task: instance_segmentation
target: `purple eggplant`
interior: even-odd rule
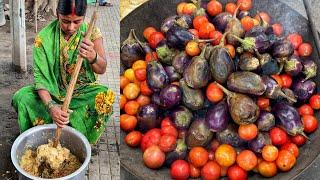
[[[152,94],[151,99],[151,103],[155,104],[159,106],[162,106],[160,98],[159,92],[156,92]]]
[[[242,54],[241,55],[239,59],[239,61],[237,65],[242,71],[254,71],[258,69],[259,69],[260,65],[259,59],[257,59],[257,58],[253,56],[253,54],[247,52]]]
[[[190,41],[194,39],[193,34],[187,30],[179,26],[172,26],[167,32],[166,37],[168,46],[171,48],[179,49],[181,50],[185,48],[186,44]]]
[[[277,122],[281,127],[285,129],[288,134],[294,136],[299,134],[304,136],[307,137],[303,132],[304,128],[301,118],[296,108],[283,102],[278,102],[273,106],[272,110],[272,114],[273,113],[275,117]]]
[[[183,106],[177,106],[171,113],[171,117],[173,122],[177,128],[181,130],[186,129],[190,126],[191,122],[192,122],[193,116],[192,112],[187,108]]]
[[[157,55],[159,58],[161,63],[169,65],[172,65],[172,60],[175,56],[175,55],[179,53],[179,51],[177,51],[177,50],[173,48],[169,48],[167,44],[165,43],[160,44],[162,45],[158,45],[158,47],[156,49]]]
[[[204,107],[205,97],[201,89],[194,89],[189,87],[186,83],[182,77],[179,82],[181,90],[182,90],[182,98],[183,104],[187,107],[192,110],[198,110]]]
[[[229,111],[234,122],[240,125],[254,123],[257,119],[259,116],[260,112],[259,108],[255,102],[249,97],[246,95],[229,91],[221,85],[217,83],[216,83],[222,90],[227,96],[227,100],[229,108]]]
[[[245,141],[241,139],[239,135],[236,127],[235,124],[231,123],[229,123],[226,129],[220,132],[217,132],[216,135],[217,140],[222,144],[228,144],[234,147],[242,147],[245,143]]]
[[[268,133],[258,133],[257,137],[254,139],[248,142],[248,146],[253,152],[257,153],[261,153],[262,149],[265,145],[270,145],[271,143],[271,141]]]
[[[176,20],[176,18],[179,16],[175,15],[172,15],[174,16],[171,16],[165,19],[162,23],[160,28],[163,33],[166,33],[174,24],[175,26]]]
[[[165,19],[162,23],[160,28],[163,33],[167,33],[168,30],[175,25],[177,25],[183,28],[188,29],[192,26],[192,20],[193,20],[191,16],[189,15],[182,15],[180,16],[174,15]]]
[[[134,29],[131,29],[128,37],[122,44],[121,48],[120,53],[121,62],[127,67],[131,67],[134,62],[140,59],[143,59],[144,57],[144,53],[142,48],[135,38],[134,37]]]
[[[167,109],[170,108],[174,107],[174,106],[179,104],[182,98],[181,90],[180,90],[179,86],[172,84],[170,84],[165,87],[166,88],[161,89],[160,94],[160,101],[162,106]]]
[[[234,13],[234,14],[232,18],[228,23],[226,27],[225,32],[230,32],[227,35],[227,39],[228,43],[234,45],[235,47],[238,43],[237,39],[235,37],[243,38],[242,37],[244,36],[245,32],[245,31],[242,26],[240,21],[236,17],[236,15],[240,6],[238,6]]]
[[[170,82],[179,81],[181,78],[181,76],[176,70],[173,66],[167,66],[163,68],[165,69],[167,76],[168,74],[169,80]]]
[[[256,122],[256,124],[259,130],[262,131],[268,131],[273,127],[275,126],[275,118],[273,114],[269,112],[262,110],[260,113],[260,115]]]
[[[289,40],[285,39],[279,39],[278,41],[273,44],[272,49],[272,56],[276,58],[284,58],[291,57],[293,54],[294,50],[293,46]]]
[[[226,32],[223,36],[221,41],[219,45],[215,46],[208,52],[209,56],[209,62],[212,78],[219,83],[224,84],[227,80],[228,76],[234,71],[234,64],[227,49],[224,46],[224,40],[227,33]]]
[[[148,104],[141,107],[140,108],[137,114],[138,124],[138,128],[143,132],[149,131],[148,130],[159,126],[160,124],[160,118],[158,118],[159,113],[158,112],[158,106],[154,104]]]
[[[294,56],[292,56],[285,62],[284,69],[285,72],[292,76],[297,76],[302,70],[303,66],[298,56],[292,55]]]
[[[185,81],[189,87],[197,89],[200,88],[205,87],[208,83],[210,79],[210,72],[209,65],[207,61],[204,57],[204,54],[206,50],[206,45],[199,56],[197,56],[193,57],[190,64],[189,64],[185,70],[183,75]]]
[[[185,159],[187,154],[187,147],[185,141],[185,139],[177,139],[177,143],[176,148],[172,151],[166,154],[165,163],[164,161],[165,166],[170,167],[173,162],[179,159]]]
[[[303,74],[305,75],[305,79],[303,80],[307,80],[316,76],[317,72],[317,65],[313,60],[307,59],[302,62],[303,66]]]
[[[228,105],[226,101],[227,100],[224,100],[220,102],[212,108],[211,108],[207,111],[206,116],[205,118],[208,123],[210,130],[214,132],[220,132],[226,129],[229,121],[230,120],[230,116],[228,110]]]
[[[241,20],[243,18],[247,16],[250,16],[250,12],[248,11],[240,11],[237,16],[237,18]]]
[[[206,146],[211,140],[213,136],[213,133],[210,129],[207,122],[206,123],[205,119],[200,118],[193,121],[188,131],[186,139],[186,143],[189,149],[193,148],[191,147],[202,146]]]
[[[262,80],[266,86],[266,90],[264,94],[267,97],[271,99],[278,99],[279,97],[283,97],[291,101],[296,102],[296,99],[294,99],[288,96],[284,93],[282,92],[281,88],[276,81],[272,78],[268,76],[264,75],[263,77],[262,75]]]
[[[256,49],[259,53],[263,53],[267,51],[270,47],[270,45],[268,37],[265,33],[261,33],[257,35],[252,37],[250,36],[243,39],[235,35],[229,35],[231,36],[237,41],[241,43],[241,46],[245,52],[246,51],[253,53]]]
[[[251,94],[252,95],[256,95],[260,96],[261,95],[265,92],[266,88],[266,87],[262,81],[261,77],[258,75],[252,72],[246,71],[240,71],[232,73],[228,78],[227,85],[227,86],[229,90],[241,93]]]
[[[147,68],[147,82],[149,87],[155,92],[161,91],[159,90],[163,88],[169,83],[169,78],[164,69],[162,65],[156,61],[152,61],[148,63]]]
[[[298,79],[293,83],[293,87],[292,88],[295,95],[299,101],[305,102],[309,100],[309,99],[314,93],[316,89],[316,83],[311,80],[304,81],[306,80],[302,79]]]
[[[264,34],[266,29],[264,27],[260,26],[254,26],[254,27],[250,29],[250,30],[245,33],[245,37],[255,37],[261,34]]]
[[[183,28],[188,29],[192,27],[193,23],[193,17],[191,15],[183,14],[184,15],[180,15],[176,20],[176,24]]]
[[[190,55],[189,57],[185,52],[186,51],[181,51],[180,53],[176,54],[172,61],[172,65],[176,70],[178,73],[183,74],[183,73],[185,69],[189,64],[191,61]]]
[[[280,64],[279,66],[278,61],[271,57],[271,55],[267,53],[261,54],[258,52],[255,53],[257,54],[260,64],[261,74],[264,75],[270,75],[279,73],[281,69]]]
[[[215,28],[221,32],[224,32],[226,27],[227,27],[227,25],[232,18],[232,15],[231,14],[226,12],[223,12],[219,14],[213,18],[212,23],[214,24]]]
[[[296,96],[292,90],[288,88],[282,88],[282,92],[288,97],[291,97],[289,98],[296,100],[294,101],[292,101],[285,98],[281,99],[280,97],[280,101],[281,100],[288,102],[288,104],[292,105],[296,102],[297,102],[297,100]]]

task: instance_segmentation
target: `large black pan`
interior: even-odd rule
[[[121,43],[125,40],[129,33],[130,29],[135,29],[138,36],[142,39],[142,33],[144,28],[148,26],[153,26],[159,28],[162,21],[167,17],[176,13],[176,5],[182,0],[150,0],[150,1],[142,5],[132,12],[121,21]],[[253,13],[256,13],[257,10],[267,12],[272,18],[272,22],[280,22],[284,26],[285,34],[292,32],[298,32],[303,35],[304,40],[311,43],[315,49],[314,40],[311,30],[306,19],[298,13],[286,5],[276,0],[255,0]],[[121,166],[128,171],[139,178],[144,179],[170,179],[168,168],[163,168],[159,170],[151,170],[144,166],[141,151],[140,149],[133,149],[124,144],[123,140],[124,134],[122,131],[121,136],[121,144],[120,148],[121,158]],[[296,177],[305,169],[309,166],[318,155],[320,151],[320,130],[310,135],[311,141],[309,142],[300,149],[300,155],[294,168],[289,172],[277,174],[276,178],[281,180],[288,179],[292,179]],[[316,60],[319,67],[319,58],[315,50],[312,57]],[[315,80],[319,90],[320,78],[319,73]],[[263,178],[259,175],[255,174],[250,176],[250,178]],[[219,0],[224,4],[228,2],[228,0]],[[319,120],[319,113],[317,113],[317,117]]]

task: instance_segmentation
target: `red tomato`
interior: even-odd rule
[[[161,121],[161,128],[165,127],[166,126],[173,126],[173,123],[171,119],[169,118],[171,117],[166,116],[168,117],[163,118]]]
[[[311,45],[308,43],[303,43],[298,47],[298,51],[300,56],[305,56],[303,57],[309,56],[311,55],[313,50]]]
[[[277,23],[272,25],[273,31],[276,36],[281,36],[283,32],[283,26],[281,24]]]
[[[290,152],[286,150],[280,150],[279,153],[278,157],[276,161],[276,164],[279,169],[283,171],[288,171],[295,165],[296,161],[296,159],[294,155]]]
[[[161,130],[161,135],[165,135],[166,134],[174,136],[176,139],[178,136],[178,130],[173,126],[164,126],[166,127],[162,127]]]
[[[254,124],[248,124],[246,125],[240,125],[238,131],[238,133],[241,139],[248,141],[252,140],[253,139],[257,136],[258,132],[258,129],[256,125]]]
[[[234,166],[229,167],[227,173],[229,180],[246,180],[247,178],[247,171],[246,171],[237,165],[232,165]]]
[[[298,146],[303,146],[301,145],[305,144],[306,140],[307,140],[304,136],[300,135],[295,135],[297,136],[292,136],[291,139],[292,142]]]
[[[304,132],[309,133],[311,133],[315,131],[318,127],[318,122],[315,116],[311,115],[303,115],[302,118],[301,117],[304,127]]]
[[[281,74],[283,75],[280,75],[281,80],[282,79],[284,89],[285,88],[290,88],[292,84],[292,77],[290,75],[286,74]]]
[[[190,162],[196,167],[201,167],[205,165],[207,163],[209,154],[206,149],[205,149],[202,147],[193,147],[190,151],[188,157]]]
[[[311,96],[311,98],[309,99],[309,103],[312,108],[317,110],[320,109],[320,94],[318,94]]]
[[[175,149],[176,145],[176,137],[175,137],[172,135],[166,134],[164,135],[160,138],[159,147],[162,151],[166,153],[167,152],[169,152]]]
[[[149,147],[144,151],[143,156],[144,163],[148,168],[155,169],[160,168],[163,164],[165,160],[165,155],[160,149],[157,145],[153,145]]]
[[[222,4],[218,1],[210,1],[207,5],[207,11],[211,16],[215,16],[222,12]]]
[[[134,131],[130,132],[130,133],[126,135],[125,140],[126,144],[131,147],[135,147],[139,145],[140,145],[140,144],[142,137],[142,133],[139,131]]]
[[[283,87],[283,81],[281,77],[279,76],[281,75],[275,74],[270,76],[275,80],[276,80],[276,81],[281,88]]]
[[[260,23],[260,17],[266,22],[269,24],[270,24],[270,16],[265,12],[260,12],[253,18],[257,19]]]
[[[237,160],[236,161],[239,166],[243,169],[247,171],[249,171],[253,169],[257,166],[258,162],[258,160],[254,152],[253,152],[249,150],[245,150],[241,151],[237,156]]]
[[[237,0],[237,6],[241,5],[240,6],[239,9],[242,11],[247,11],[251,9],[252,7],[252,0]]]
[[[193,25],[196,30],[199,30],[202,25],[207,23],[209,22],[206,16],[196,16],[193,20]]]
[[[293,34],[289,34],[287,38],[292,44],[294,48],[294,49],[298,49],[298,48],[303,42],[302,36],[298,33],[291,33]]]
[[[286,143],[287,141],[287,135],[285,131],[277,127],[275,127],[271,129],[269,133],[270,135],[271,140],[273,145],[282,145]]]
[[[223,91],[214,83],[210,83],[207,88],[206,91],[206,95],[209,101],[214,102],[214,103],[218,102],[222,100],[224,95]]]
[[[148,41],[150,45],[150,47],[155,49],[157,47],[158,43],[162,41],[165,37],[164,36],[161,32],[155,32],[151,34],[148,40]]]
[[[227,3],[225,7],[225,11],[233,15],[237,7],[237,5],[236,4],[231,2],[232,3]]]
[[[141,148],[143,152],[149,147],[153,145],[158,145],[160,141],[161,135],[161,130],[157,128],[155,128],[150,130],[143,136],[143,137],[141,141]]]
[[[260,109],[264,109],[268,107],[269,107],[270,103],[270,100],[267,98],[262,97],[258,97],[257,104]]]
[[[153,34],[155,32],[157,32],[157,30],[153,27],[150,26],[150,27],[145,28],[143,32],[143,35],[145,39],[149,40],[149,39],[152,33]]]
[[[214,161],[210,161],[206,163],[201,170],[201,175],[202,179],[207,180],[214,180],[219,179],[219,178],[221,175],[221,167]]]
[[[151,52],[153,53],[147,53],[145,57],[145,60],[147,63],[153,60],[158,60],[158,57],[156,52]]]
[[[175,160],[171,165],[170,172],[170,176],[171,174],[172,179],[179,180],[187,180],[189,178],[190,174],[190,170],[188,162],[187,162],[184,160]]]
[[[221,32],[217,31],[212,31],[214,32],[210,32],[209,37],[210,39],[214,39],[212,42],[213,45],[218,45],[220,42],[223,35]]]
[[[299,154],[299,149],[297,145],[293,143],[284,143],[286,144],[282,145],[280,150],[288,150],[290,152],[297,158]]]
[[[199,29],[199,37],[203,39],[205,39],[209,38],[210,32],[216,31],[215,30],[215,28],[213,24],[208,22],[209,23],[202,24]]]
[[[314,113],[314,111],[310,105],[306,104],[303,105],[298,108],[298,111],[301,116],[304,115],[313,115]]]
[[[199,38],[199,33],[197,29],[190,29],[187,31],[191,32],[194,36],[194,37]]]
[[[146,76],[147,74],[146,69],[142,68],[138,68],[140,69],[137,69],[134,71],[135,77],[138,81],[142,81],[146,80]]]
[[[190,177],[193,178],[199,178],[201,174],[201,173],[200,169],[191,164],[189,164],[190,173]]]
[[[253,28],[254,24],[254,23],[253,19],[249,16],[246,16],[242,18],[240,22],[241,22],[242,26],[246,32],[247,31],[248,31]]]

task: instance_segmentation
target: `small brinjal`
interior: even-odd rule
[[[231,35],[235,40],[241,43],[241,46],[245,52],[246,51],[253,53],[256,49],[259,53],[263,53],[267,51],[270,47],[270,45],[268,37],[265,33],[261,33],[257,35],[252,37],[253,36],[246,37],[243,39],[240,38],[240,37],[233,35]]]
[[[262,80],[266,86],[266,90],[264,94],[267,97],[271,99],[277,99],[281,97],[285,98],[291,101],[296,102],[296,99],[294,99],[288,96],[284,93],[282,92],[281,88],[277,82],[272,78],[268,76],[264,75],[263,77],[262,75]]]
[[[240,11],[237,16],[237,18],[241,20],[243,17],[250,16],[250,12],[248,11]]]
[[[158,118],[158,106],[154,104],[149,104],[142,106],[139,110],[137,114],[138,124],[138,128],[143,132],[149,131],[148,130],[159,126],[160,124],[160,118]]]
[[[169,81],[172,82],[179,81],[181,78],[181,76],[176,70],[173,66],[168,66],[164,67],[164,68],[169,78]]]
[[[305,75],[305,79],[303,80],[307,80],[316,76],[317,72],[317,65],[313,60],[307,59],[302,62],[303,66],[303,74]]]
[[[265,32],[266,29],[264,27],[260,26],[254,26],[254,27],[250,29],[250,30],[245,33],[245,37],[255,37],[259,35],[260,34],[266,33]]]
[[[147,83],[150,88],[155,92],[161,91],[159,90],[163,88],[169,83],[169,78],[165,71],[163,67],[159,62],[156,61],[152,61],[148,63],[147,68]]]
[[[180,89],[179,86],[178,86],[174,84],[170,84],[165,87],[166,88],[161,89],[160,94],[160,101],[162,106],[167,109],[167,108],[171,108],[179,104],[182,98],[182,94]]]
[[[226,129],[220,132],[217,132],[216,135],[217,140],[222,144],[228,144],[234,147],[242,147],[245,143],[245,141],[241,139],[238,133],[238,131],[236,125],[232,123],[229,123]]]
[[[260,113],[260,115],[256,122],[256,124],[259,130],[262,131],[268,131],[273,127],[275,126],[275,118],[273,114],[269,112],[262,110]]]
[[[186,143],[189,149],[193,148],[191,147],[203,146],[203,147],[207,145],[211,140],[213,137],[213,133],[210,129],[207,122],[202,118],[200,118],[193,121],[188,131],[186,139]]]
[[[183,104],[187,107],[192,110],[198,110],[202,108],[203,108],[205,99],[204,95],[201,89],[194,89],[189,87],[186,83],[182,77],[179,82],[181,90],[182,90],[182,98]]]
[[[159,45],[156,49],[157,55],[160,60],[160,62],[168,65],[172,65],[172,61],[175,56],[179,51],[177,51],[177,50],[173,48],[169,48],[167,44],[166,43],[162,43],[162,45]]]
[[[240,6],[238,6],[234,13],[233,17],[232,18],[228,23],[226,27],[225,32],[230,32],[227,35],[227,39],[228,43],[233,45],[236,46],[238,41],[235,38],[235,36],[241,38],[244,36],[245,32],[244,28],[242,26],[241,22],[237,19],[236,15]]]
[[[289,103],[287,104],[293,105],[296,101],[297,103],[297,101],[296,97],[294,93],[291,89],[287,88],[282,88],[282,91],[284,94],[292,99],[296,100],[294,101],[293,101],[287,99],[283,99],[287,102]]]
[[[175,15],[172,15],[174,16],[171,16],[165,19],[162,23],[160,29],[163,33],[166,33],[174,24],[175,26],[176,20],[176,18],[179,16]]]
[[[190,125],[192,121],[193,117],[193,115],[191,111],[187,108],[183,106],[177,106],[170,114],[170,115],[175,126],[177,128],[181,130],[187,129]]]
[[[135,38],[134,37],[134,29],[131,29],[128,38],[122,43],[120,55],[121,61],[126,67],[131,67],[134,62],[140,59],[143,59],[144,57],[144,53],[142,48]]]
[[[224,32],[227,26],[227,25],[232,18],[232,15],[231,14],[226,12],[223,12],[219,14],[213,18],[212,23],[214,24],[215,28],[221,32]]]
[[[255,122],[259,116],[260,112],[259,108],[255,102],[249,97],[246,95],[238,93],[232,92],[228,90],[218,83],[216,83],[227,96],[227,100],[229,108],[229,111],[234,122],[240,125],[246,124],[250,124]]]
[[[246,52],[242,54],[241,55],[237,66],[243,71],[253,71],[257,70],[260,66],[259,58],[258,60],[257,58],[253,56],[254,55],[248,52]]]
[[[183,74],[183,73],[185,69],[189,64],[191,61],[191,60],[190,56],[187,55],[185,51],[181,51],[180,53],[176,54],[172,61],[172,65],[176,70],[178,73]]]
[[[193,19],[191,15],[184,14],[179,16],[178,17],[176,20],[176,24],[183,28],[188,29],[190,29],[193,24]]]
[[[304,81],[306,80],[302,79],[300,79],[300,78],[295,81],[294,82],[292,88],[294,93],[298,100],[305,102],[309,100],[309,99],[314,93],[316,89],[316,83],[311,80]]]
[[[170,48],[180,49],[181,50],[185,48],[186,44],[190,41],[194,39],[193,34],[187,30],[179,26],[175,25],[176,26],[173,26],[168,30],[166,35],[167,43]]]
[[[269,136],[269,133],[264,133],[264,132],[262,133],[258,133],[257,137],[254,139],[248,142],[248,146],[253,152],[257,153],[261,153],[262,150],[265,145],[269,145],[271,144],[271,140]]]
[[[304,136],[307,137],[304,133],[304,127],[297,109],[290,105],[284,102],[278,102],[273,106],[272,110],[272,114],[273,113],[276,119],[276,123],[278,123],[281,127],[285,129],[288,134],[294,136],[299,134]]]
[[[223,36],[221,41],[219,45],[215,46],[211,49],[211,52],[207,52],[210,54],[209,62],[212,78],[219,83],[224,84],[227,80],[228,76],[234,71],[234,64],[227,49],[224,46],[224,40],[227,33],[226,32]]]
[[[189,64],[185,70],[183,75],[184,79],[188,86],[196,89],[204,87],[207,85],[210,79],[210,72],[209,65],[207,61],[204,57],[204,54],[206,50],[206,45],[199,56],[197,56],[193,57],[190,64]]]
[[[272,47],[272,56],[276,58],[282,58],[291,57],[293,54],[294,50],[293,46],[289,40],[285,39],[280,39],[274,43]]]
[[[292,76],[296,76],[302,71],[303,67],[303,66],[298,56],[292,55],[294,56],[292,56],[285,62],[284,69],[285,72]]]
[[[222,101],[221,101],[216,105],[208,110],[205,118],[208,123],[210,130],[214,132],[220,132],[226,129],[227,128],[230,117],[228,109],[228,105],[225,99]]]
[[[261,96],[265,91],[266,89],[266,87],[262,81],[261,77],[258,75],[252,72],[246,71],[239,71],[233,73],[228,77],[227,86],[229,90],[241,93],[242,93]]]
[[[185,141],[185,139],[177,139],[177,143],[176,148],[172,151],[166,154],[165,163],[164,161],[165,166],[170,167],[173,162],[179,159],[185,159],[185,158],[187,154],[187,147]]]
[[[271,57],[271,55],[267,53],[261,54],[258,52],[256,52],[257,55],[260,63],[261,73],[261,74],[265,75],[269,75],[276,74],[280,72],[280,67],[278,63],[275,59]]]

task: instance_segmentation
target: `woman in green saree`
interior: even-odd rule
[[[52,22],[38,33],[35,39],[33,51],[33,61],[34,85],[27,86],[22,88],[15,93],[12,100],[12,104],[18,113],[18,121],[19,127],[22,132],[33,126],[55,122],[57,126],[62,127],[68,124],[82,133],[86,136],[90,143],[96,144],[104,130],[109,119],[112,113],[112,107],[114,100],[114,93],[108,88],[97,83],[97,74],[101,74],[105,73],[107,63],[102,41],[102,36],[100,30],[94,26],[90,39],[84,39],[82,35],[86,33],[89,24],[84,22],[84,17],[86,10],[86,0],[59,0],[57,10],[58,19]],[[66,94],[66,90],[74,70],[78,54],[85,58],[81,68],[69,108],[71,111],[65,112],[60,109]]]

